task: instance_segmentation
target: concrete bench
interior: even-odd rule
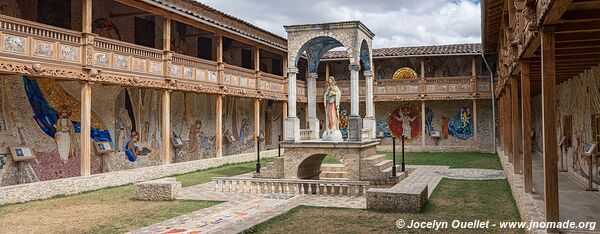
[[[386,210],[404,212],[419,213],[422,209],[427,201],[428,195],[427,183],[415,183],[413,184],[403,184],[400,186],[395,186],[391,188],[371,188],[367,190],[367,209]]]
[[[134,184],[134,198],[138,200],[155,201],[168,200],[172,200],[180,196],[182,192],[182,188],[181,183],[174,178],[164,178],[162,179],[153,180],[149,181],[141,182]]]

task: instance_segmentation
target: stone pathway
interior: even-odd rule
[[[191,200],[207,200],[226,201],[221,204],[200,210],[130,232],[132,233],[236,233],[245,230],[296,207],[302,205],[324,207],[332,207],[366,209],[366,197],[340,197],[309,195],[287,195],[222,192],[215,191],[213,182],[183,188],[182,196],[178,199]],[[447,166],[411,166],[407,168],[411,171],[410,175],[395,186],[401,186],[416,183],[428,183],[429,196],[443,177],[458,179],[496,179],[505,176],[496,170],[464,169],[451,169]],[[237,177],[248,177],[252,174],[245,174]]]

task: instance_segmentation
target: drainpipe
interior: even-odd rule
[[[496,118],[495,99],[495,95],[494,78],[493,73],[486,59],[485,58],[483,52],[481,55],[486,67],[490,74],[491,95],[492,113],[493,120],[492,122],[493,128],[492,126],[493,136],[493,152],[497,154],[496,143]]]

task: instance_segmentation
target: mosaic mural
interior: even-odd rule
[[[390,112],[388,118],[388,127],[391,134],[397,138],[405,137],[406,141],[412,141],[420,138],[422,134],[421,125],[421,121],[420,108],[415,105],[403,105],[395,109]]]

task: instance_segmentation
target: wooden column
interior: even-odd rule
[[[87,176],[91,175],[91,85],[88,81],[81,84],[81,117],[80,140],[80,155],[81,159],[80,168],[80,176]]]
[[[162,164],[166,165],[171,163],[171,158],[170,151],[171,153],[170,124],[170,90],[162,90],[161,117],[161,149],[160,153]]]
[[[513,147],[513,141],[512,134],[513,136],[512,121],[512,99],[511,90],[513,85],[511,84],[510,86],[505,88],[506,100],[505,111],[506,119],[505,123],[506,133],[506,142],[507,142],[505,151],[508,157],[510,163],[513,163],[513,159],[514,159],[512,151]]]
[[[222,118],[223,98],[220,94],[216,96],[215,105],[216,110],[215,113],[215,135],[216,133],[215,143],[216,157],[222,157],[222,144],[223,140],[222,129]]]
[[[259,90],[260,90],[261,80],[260,61],[260,50],[258,46],[255,46],[253,50],[254,60],[254,67],[256,82],[256,89]]]
[[[514,174],[521,174],[521,161],[520,157],[519,136],[519,113],[518,109],[519,105],[518,90],[518,81],[516,76],[511,76],[511,111],[512,117],[511,115],[512,122],[511,126],[512,138],[511,140],[512,144],[513,168]]]
[[[163,50],[166,51],[170,51],[171,43],[171,19],[169,18],[163,17]]]
[[[546,221],[553,222],[559,221],[558,174],[557,160],[558,160],[557,144],[556,113],[556,95],[555,52],[555,35],[553,27],[544,27],[541,32],[542,68],[542,134],[544,177],[544,195],[545,213]],[[558,231],[556,230],[547,230],[550,231]]]
[[[223,54],[223,37],[221,33],[217,33],[216,48],[217,46],[216,50],[217,70],[217,81],[219,85],[221,85],[224,71]]]
[[[478,136],[478,132],[477,130],[478,128],[477,111],[477,99],[474,98],[472,102],[473,120],[473,128],[474,138],[477,143]]]
[[[425,79],[425,63],[424,59],[421,59],[420,64],[421,70],[420,75],[420,79]]]
[[[83,0],[82,3],[82,32],[85,33],[92,33],[92,23],[93,19],[92,12],[92,4],[93,0]]]
[[[500,144],[499,145],[500,150],[503,150],[505,141],[504,142],[503,119],[504,121],[503,114],[503,97],[499,95],[498,100],[497,112],[498,114],[498,137],[497,135]]]
[[[522,136],[523,158],[523,169],[524,185],[524,189],[526,193],[532,193],[532,169],[531,138],[530,134],[531,130],[531,119],[530,92],[529,61],[524,60],[520,62],[521,80],[521,92],[522,100],[521,98],[522,106]]]
[[[425,126],[426,128],[425,120],[426,116],[425,105],[425,100],[421,101],[421,120],[422,134],[422,146],[425,146],[426,144],[426,135]]]
[[[260,101],[257,97],[254,102],[254,129],[255,149],[258,143],[259,145],[259,143],[257,140],[257,138],[260,134]]]
[[[330,66],[329,62],[326,61],[324,64],[325,64],[325,81],[327,82],[329,81],[330,73],[330,69],[329,65]]]

